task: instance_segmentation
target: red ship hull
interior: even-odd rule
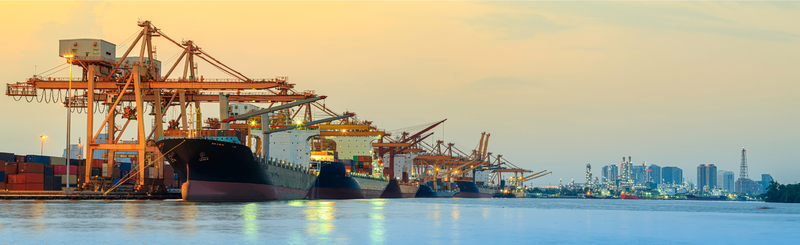
[[[191,180],[182,184],[182,196],[183,200],[192,201],[217,202],[218,201],[250,201],[273,200],[281,200],[302,199],[307,194],[306,190],[275,186],[263,184],[205,181]]]
[[[641,198],[635,195],[622,194],[624,195],[620,195],[620,199],[625,199],[642,200],[661,200],[663,199],[649,198]]]

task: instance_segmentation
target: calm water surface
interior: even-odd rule
[[[746,202],[549,199],[371,199],[367,200],[331,200],[242,203],[196,203],[176,201],[0,201],[0,244],[289,244],[496,244],[512,242],[529,244],[800,244],[800,205]],[[756,209],[764,206],[776,207],[772,209]]]

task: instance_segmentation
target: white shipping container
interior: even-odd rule
[[[77,175],[70,175],[69,177],[69,181],[70,185],[76,185],[77,183]],[[58,175],[61,176],[61,183],[62,185],[66,185],[67,183],[67,175]]]

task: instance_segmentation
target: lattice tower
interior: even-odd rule
[[[740,179],[749,179],[748,173],[748,169],[746,157],[746,151],[744,147],[743,147],[741,159],[740,172]]]

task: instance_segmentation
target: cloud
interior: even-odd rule
[[[571,25],[608,25],[638,28],[659,32],[671,31],[714,34],[761,41],[771,41],[792,42],[800,40],[800,34],[781,30],[768,25],[761,25],[757,28],[750,25],[746,18],[731,19],[725,13],[741,11],[742,6],[735,4],[689,4],[625,2],[558,3],[540,2],[523,2],[501,3],[493,2],[488,4],[519,12],[529,12],[513,14],[508,16],[527,16],[531,23],[527,29],[539,28],[538,33],[554,32],[566,29]],[[754,8],[760,15],[782,14],[789,8],[798,6],[791,4],[784,5],[770,5],[778,8]],[[514,27],[514,22],[525,22],[524,19],[508,17],[500,18],[487,18],[486,24],[507,25]],[[518,37],[529,37],[537,33],[523,28],[509,28],[508,34],[514,34]],[[567,19],[582,19],[582,21],[568,22],[561,24],[550,23],[542,14]],[[752,14],[753,8],[746,8],[748,14]],[[490,14],[493,16],[501,14]]]
[[[501,32],[506,38],[513,39],[527,39],[538,35],[559,32],[571,28],[572,26],[558,23],[542,15],[531,13],[493,13],[469,19],[465,22],[475,27],[479,30]]]

